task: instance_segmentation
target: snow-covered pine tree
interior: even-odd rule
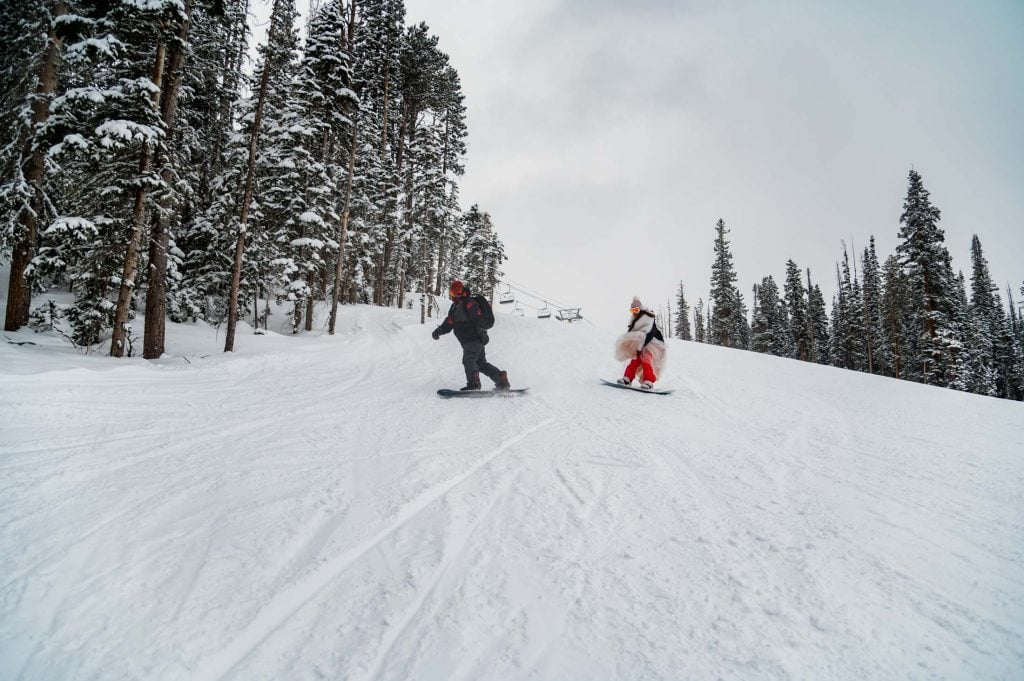
[[[342,35],[344,49],[338,51],[336,55],[338,61],[331,70],[340,88],[338,95],[343,97],[338,111],[333,115],[337,131],[337,155],[339,168],[344,168],[344,188],[341,194],[341,216],[337,226],[336,249],[328,328],[329,334],[335,334],[339,303],[346,276],[351,282],[351,269],[346,273],[348,235],[353,212],[365,214],[365,210],[352,210],[356,200],[353,190],[356,185],[355,176],[357,159],[359,155],[360,111],[361,100],[354,90],[356,86],[353,72],[354,48],[353,42],[356,28],[356,2],[350,0],[347,9],[339,2],[336,11],[344,23],[344,31]]]
[[[711,321],[707,334],[710,343],[727,347],[735,347],[742,342],[737,336],[738,319],[741,315],[737,307],[739,297],[738,290],[735,286],[736,276],[732,262],[732,255],[729,248],[729,242],[726,238],[727,230],[723,219],[719,219],[716,225],[716,238],[714,244],[715,259],[712,266],[710,307]]]
[[[148,106],[140,96],[135,114],[140,125],[161,133],[151,140],[143,140],[141,148],[137,152],[139,159],[138,178],[131,182],[134,192],[129,235],[124,248],[124,259],[113,323],[110,355],[122,357],[129,342],[127,323],[135,305],[136,283],[143,236],[148,233],[147,218],[154,213],[159,217],[162,211],[158,201],[161,196],[166,204],[172,189],[170,172],[161,173],[159,164],[166,161],[168,127],[175,115],[179,73],[169,73],[170,68],[180,68],[187,47],[183,42],[182,30],[186,36],[192,2],[181,3],[177,0],[157,0],[143,4],[143,10],[129,4],[122,14],[116,11],[110,13],[124,22],[118,32],[126,37],[125,44],[136,48],[126,52],[130,63],[143,63],[150,52],[152,65],[148,84],[129,70],[129,78],[134,77],[141,85],[141,90],[149,89]],[[159,305],[159,331],[151,329],[157,358],[162,353],[163,306]],[[134,146],[135,133],[118,133],[111,137],[128,150]],[[165,251],[160,250],[160,257],[157,287],[162,298],[163,277],[166,273]],[[160,230],[166,231],[166,222],[158,219],[156,227],[159,248],[164,246]],[[165,109],[161,101],[165,94],[167,98]]]
[[[412,182],[410,189],[411,201],[409,219],[411,230],[412,246],[406,271],[406,281],[402,291],[410,287],[426,292],[431,291],[436,283],[437,247],[449,219],[448,184],[443,168],[443,127],[435,120],[418,125],[413,139],[408,146],[408,164]]]
[[[1009,383],[1009,398],[1017,400],[1024,400],[1024,325],[1014,300],[1011,287],[1007,283],[1007,293],[1009,310],[1007,321],[1013,341],[1013,355]],[[1023,285],[1021,291],[1024,292]]]
[[[966,284],[961,272],[957,282],[958,297],[955,321],[962,332],[963,344],[957,355],[956,380],[949,386],[955,389],[996,397],[996,373],[992,360],[992,349],[986,327],[984,316],[967,301]]]
[[[467,235],[465,260],[466,264],[463,279],[470,287],[472,291],[489,297],[503,274],[500,267],[507,258],[504,253],[504,247],[494,231],[489,213],[480,211],[478,206],[474,204],[466,213],[463,219]]]
[[[48,153],[60,165],[61,183],[67,190],[61,201],[61,215],[42,235],[41,261],[67,273],[76,299],[68,314],[77,343],[94,344],[104,329],[113,325],[110,354],[121,357],[128,349],[127,322],[135,303],[136,276],[146,219],[153,207],[153,196],[169,189],[152,165],[153,158],[163,153],[166,137],[157,102],[166,62],[166,47],[182,17],[182,5],[174,0],[158,0],[146,4],[118,3],[91,8],[96,19],[81,20],[89,29],[67,43],[65,89],[52,100],[47,125],[55,142]],[[116,305],[110,298],[116,288]]]
[[[773,277],[770,275],[763,278],[761,284],[754,286],[754,305],[750,333],[750,350],[782,357],[793,357],[792,339],[789,327],[788,311],[783,300],[780,299],[778,287]]]
[[[324,298],[328,276],[328,260],[332,258],[340,215],[338,201],[342,181],[347,174],[347,158],[350,145],[349,120],[345,113],[355,108],[354,94],[349,87],[348,59],[346,52],[347,29],[340,2],[335,0],[314,11],[309,21],[305,52],[290,83],[290,95],[280,112],[269,112],[266,154],[277,156],[275,180],[264,179],[264,202],[268,230],[282,252],[274,263],[278,270],[279,299],[292,301],[292,332],[297,333],[303,321],[306,331],[312,330],[314,302]]]
[[[841,272],[837,264],[837,291],[833,307],[832,330],[832,364],[847,369],[862,371],[866,370],[865,328],[862,295],[859,283],[854,275],[851,275],[848,252],[844,243],[844,251]]]
[[[198,16],[191,22],[189,64],[183,71],[180,112],[170,151],[178,160],[178,201],[171,225],[173,236],[169,247],[168,304],[169,317],[175,321],[202,319],[218,322],[224,319],[228,298],[234,233],[226,227],[238,220],[240,198],[238,188],[244,181],[246,142],[231,143],[239,134],[234,128],[236,109],[244,79],[242,69],[246,52],[248,0],[227,0],[220,6],[199,3],[194,10]]]
[[[809,336],[811,344],[809,348],[809,360],[821,364],[830,364],[831,360],[830,356],[831,336],[824,298],[820,288],[817,284],[812,285],[809,267],[806,272],[808,296],[808,313]]]
[[[237,224],[235,249],[228,303],[227,326],[225,337],[225,352],[233,351],[239,300],[246,249],[246,237],[253,200],[258,157],[260,168],[267,168],[266,161],[260,153],[260,139],[265,108],[280,111],[286,94],[296,41],[294,24],[296,15],[294,0],[275,0],[270,20],[267,43],[260,47],[262,60],[257,70],[256,80],[259,84],[255,91],[256,100],[251,119],[244,118],[243,135],[247,137],[246,152],[245,179],[241,194],[240,216]],[[260,248],[254,252],[266,258],[270,249]],[[272,158],[276,155],[272,153],[268,155]],[[257,266],[257,273],[262,269]]]
[[[370,299],[377,304],[385,304],[387,275],[398,230],[402,219],[399,212],[405,200],[401,197],[400,180],[395,162],[397,128],[395,112],[399,110],[401,79],[401,57],[404,47],[404,6],[401,0],[357,0],[358,27],[353,33],[353,74],[361,104],[359,130],[359,147],[352,199],[353,247],[349,259],[349,299]]]
[[[889,359],[886,369],[885,375],[897,378],[904,378],[904,359],[908,345],[908,303],[907,280],[896,255],[891,255],[886,260],[881,271],[882,293],[880,305],[880,314],[885,354]]]
[[[975,326],[976,342],[981,343],[981,347],[976,349],[985,357],[984,363],[991,368],[994,378],[994,392],[983,392],[983,394],[994,394],[1000,397],[1011,397],[1013,392],[1013,372],[1015,349],[1015,340],[1011,325],[1004,312],[998,290],[991,277],[987,260],[984,256],[981,243],[977,235],[973,235],[971,246],[972,270],[971,284],[972,292],[969,305]]]
[[[176,266],[171,257],[171,228],[178,221],[180,200],[177,195],[180,191],[175,181],[179,174],[177,170],[183,157],[179,148],[181,136],[176,134],[180,94],[188,57],[192,50],[189,42],[195,0],[186,0],[176,21],[163,26],[167,33],[165,67],[158,100],[160,115],[167,138],[166,143],[155,150],[153,164],[155,170],[160,173],[163,189],[156,197],[148,238],[146,306],[143,355],[144,359],[157,359],[164,353],[167,306],[168,277],[176,275]]]
[[[438,228],[435,247],[437,254],[436,276],[434,293],[441,293],[443,282],[449,279],[449,262],[458,237],[456,226],[461,213],[458,207],[459,190],[456,178],[464,173],[467,128],[465,120],[465,107],[460,78],[454,68],[446,67],[438,78],[439,93],[436,114],[439,123],[443,125],[441,132],[442,150],[442,175],[445,181],[445,198],[437,218]]]
[[[909,173],[908,190],[900,220],[899,243],[896,250],[907,273],[908,305],[916,338],[916,348],[906,348],[914,353],[905,357],[906,376],[911,379],[935,385],[946,385],[951,353],[951,343],[955,342],[951,328],[950,309],[955,292],[954,282],[949,278],[948,253],[944,244],[944,232],[939,228],[940,210],[932,205],[920,175],[912,169]]]
[[[842,368],[848,368],[849,349],[849,318],[848,285],[844,283],[843,277],[837,261],[836,266],[836,291],[833,297],[830,324],[832,331],[830,352],[832,365]]]
[[[685,296],[684,284],[680,282],[679,288],[676,299],[676,322],[674,332],[675,337],[682,340],[692,340],[689,318],[690,308]]]
[[[881,273],[875,247],[875,241],[872,234],[868,247],[864,250],[862,258],[863,294],[862,312],[866,369],[870,373],[886,375],[890,361],[885,342],[882,319],[882,284]]]
[[[768,334],[769,322],[762,309],[761,300],[761,295],[759,291],[759,285],[755,283],[752,289],[751,335],[751,340],[749,350],[763,354],[768,353]],[[763,282],[768,278],[766,277]]]
[[[401,99],[396,137],[395,164],[402,182],[404,204],[398,230],[389,234],[385,247],[384,268],[391,280],[387,286],[389,297],[397,297],[400,306],[408,284],[407,279],[415,260],[422,260],[426,255],[435,253],[439,222],[433,214],[443,204],[445,179],[442,174],[444,164],[443,125],[438,129],[438,112],[443,111],[444,75],[449,69],[447,56],[438,49],[438,38],[430,33],[424,22],[407,29],[401,55]],[[430,203],[426,210],[431,216],[427,223],[419,222],[423,214],[413,208],[416,203]],[[431,271],[432,265],[424,263],[416,269]],[[412,159],[415,144],[420,154],[420,159]],[[395,266],[389,268],[389,253],[395,260]],[[430,195],[429,200],[423,195],[426,190]]]
[[[706,343],[706,336],[704,318],[704,304],[702,298],[699,298],[693,309],[694,323],[694,341],[698,343]]]
[[[795,357],[803,361],[811,361],[811,348],[813,344],[810,332],[807,303],[807,293],[803,285],[800,271],[795,262],[791,259],[786,262],[786,276],[784,284],[784,301],[787,307],[790,323],[790,329]]]
[[[733,308],[736,312],[732,317],[733,328],[730,337],[734,339],[734,343],[732,347],[739,349],[749,349],[750,345],[750,326],[748,318],[749,312],[744,300],[742,293],[738,287],[733,287]]]
[[[4,131],[0,143],[0,256],[11,263],[4,328],[14,332],[29,322],[33,282],[30,274],[41,227],[53,214],[52,201],[47,198],[47,164],[45,140],[41,136],[50,115],[50,101],[57,90],[63,43],[67,33],[78,30],[79,19],[69,15],[69,5],[63,0],[47,2],[20,2],[4,0],[1,6],[4,19],[0,24],[0,127]]]

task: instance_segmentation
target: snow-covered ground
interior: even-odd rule
[[[1024,679],[1024,405],[720,348],[669,341],[668,398],[611,389],[597,383],[621,371],[610,357],[613,333],[581,324],[500,316],[487,352],[529,395],[508,399],[440,400],[434,389],[462,385],[458,346],[451,335],[435,343],[412,310],[343,307],[338,335],[251,335],[241,326],[235,355],[221,354],[223,339],[205,325],[169,325],[168,357],[156,362],[78,354],[57,339],[27,331],[5,336],[37,345],[0,344],[0,679],[364,680],[549,679]]]

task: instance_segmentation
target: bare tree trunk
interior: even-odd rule
[[[258,139],[261,129],[263,113],[265,105],[270,69],[268,64],[264,62],[258,93],[257,105],[250,135],[246,179],[241,208],[240,220],[232,270],[225,348],[225,352],[233,352],[236,326],[241,273],[244,258],[245,238],[253,194]]]
[[[43,191],[42,186],[45,174],[45,152],[42,146],[35,144],[36,131],[48,120],[50,113],[50,98],[56,90],[61,52],[61,42],[53,30],[53,21],[67,13],[68,7],[64,0],[58,0],[50,13],[51,18],[47,33],[47,45],[37,73],[38,82],[31,105],[32,114],[31,127],[26,145],[26,151],[31,151],[29,162],[25,173],[25,180],[32,192],[30,203],[19,212],[18,220],[21,225],[23,237],[13,248],[4,327],[6,331],[16,331],[28,323],[31,301],[31,284],[27,274],[27,270],[35,256],[40,217],[43,211]]]
[[[160,208],[155,216],[149,242],[149,270],[146,309],[143,358],[156,359],[162,355],[165,348],[167,251],[169,244],[169,228],[170,196],[166,195],[160,199]],[[161,94],[161,114],[168,136],[172,135],[176,120],[178,98],[186,54],[185,49],[190,28],[190,20],[193,7],[192,0],[187,0],[185,7],[185,16],[179,28],[177,40],[170,47],[168,59],[166,85]],[[173,174],[169,159],[162,159],[161,177],[165,187],[173,183]]]
[[[310,294],[307,299],[306,304],[306,311],[304,329],[306,332],[312,331],[313,318],[314,314],[315,298],[312,294],[312,290],[316,277],[316,270],[309,270],[309,281],[307,282],[310,289]]]
[[[110,355],[114,357],[123,357],[125,349],[125,340],[127,333],[127,325],[131,302],[133,296],[144,221],[146,190],[140,186],[136,191],[133,209],[131,229],[126,250],[113,326]],[[153,99],[154,107],[158,106],[159,89],[162,85],[166,54],[166,45],[161,41],[157,46],[157,50],[151,79],[158,89]],[[140,177],[150,172],[153,153],[147,143],[142,150],[138,173]]]

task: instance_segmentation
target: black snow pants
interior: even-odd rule
[[[471,380],[476,373],[482,373],[488,377],[497,384],[501,370],[487,362],[484,345],[479,341],[470,341],[463,345],[463,363],[467,379],[467,381]]]

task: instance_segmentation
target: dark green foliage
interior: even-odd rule
[[[674,332],[675,337],[682,340],[693,340],[691,333],[689,318],[690,307],[686,299],[684,287],[681,281],[676,300],[677,314]]]
[[[740,325],[739,320],[743,313],[739,308],[740,296],[735,286],[736,276],[732,262],[732,256],[726,235],[730,231],[726,229],[724,221],[720,219],[716,225],[716,237],[714,245],[715,258],[712,266],[710,310],[711,320],[708,331],[709,343],[729,347],[746,347],[741,338],[737,338]]]
[[[813,345],[812,331],[808,309],[807,292],[803,285],[800,271],[793,259],[786,262],[786,276],[784,286],[784,298],[789,317],[792,342],[795,357],[803,361],[813,361],[811,349]]]

